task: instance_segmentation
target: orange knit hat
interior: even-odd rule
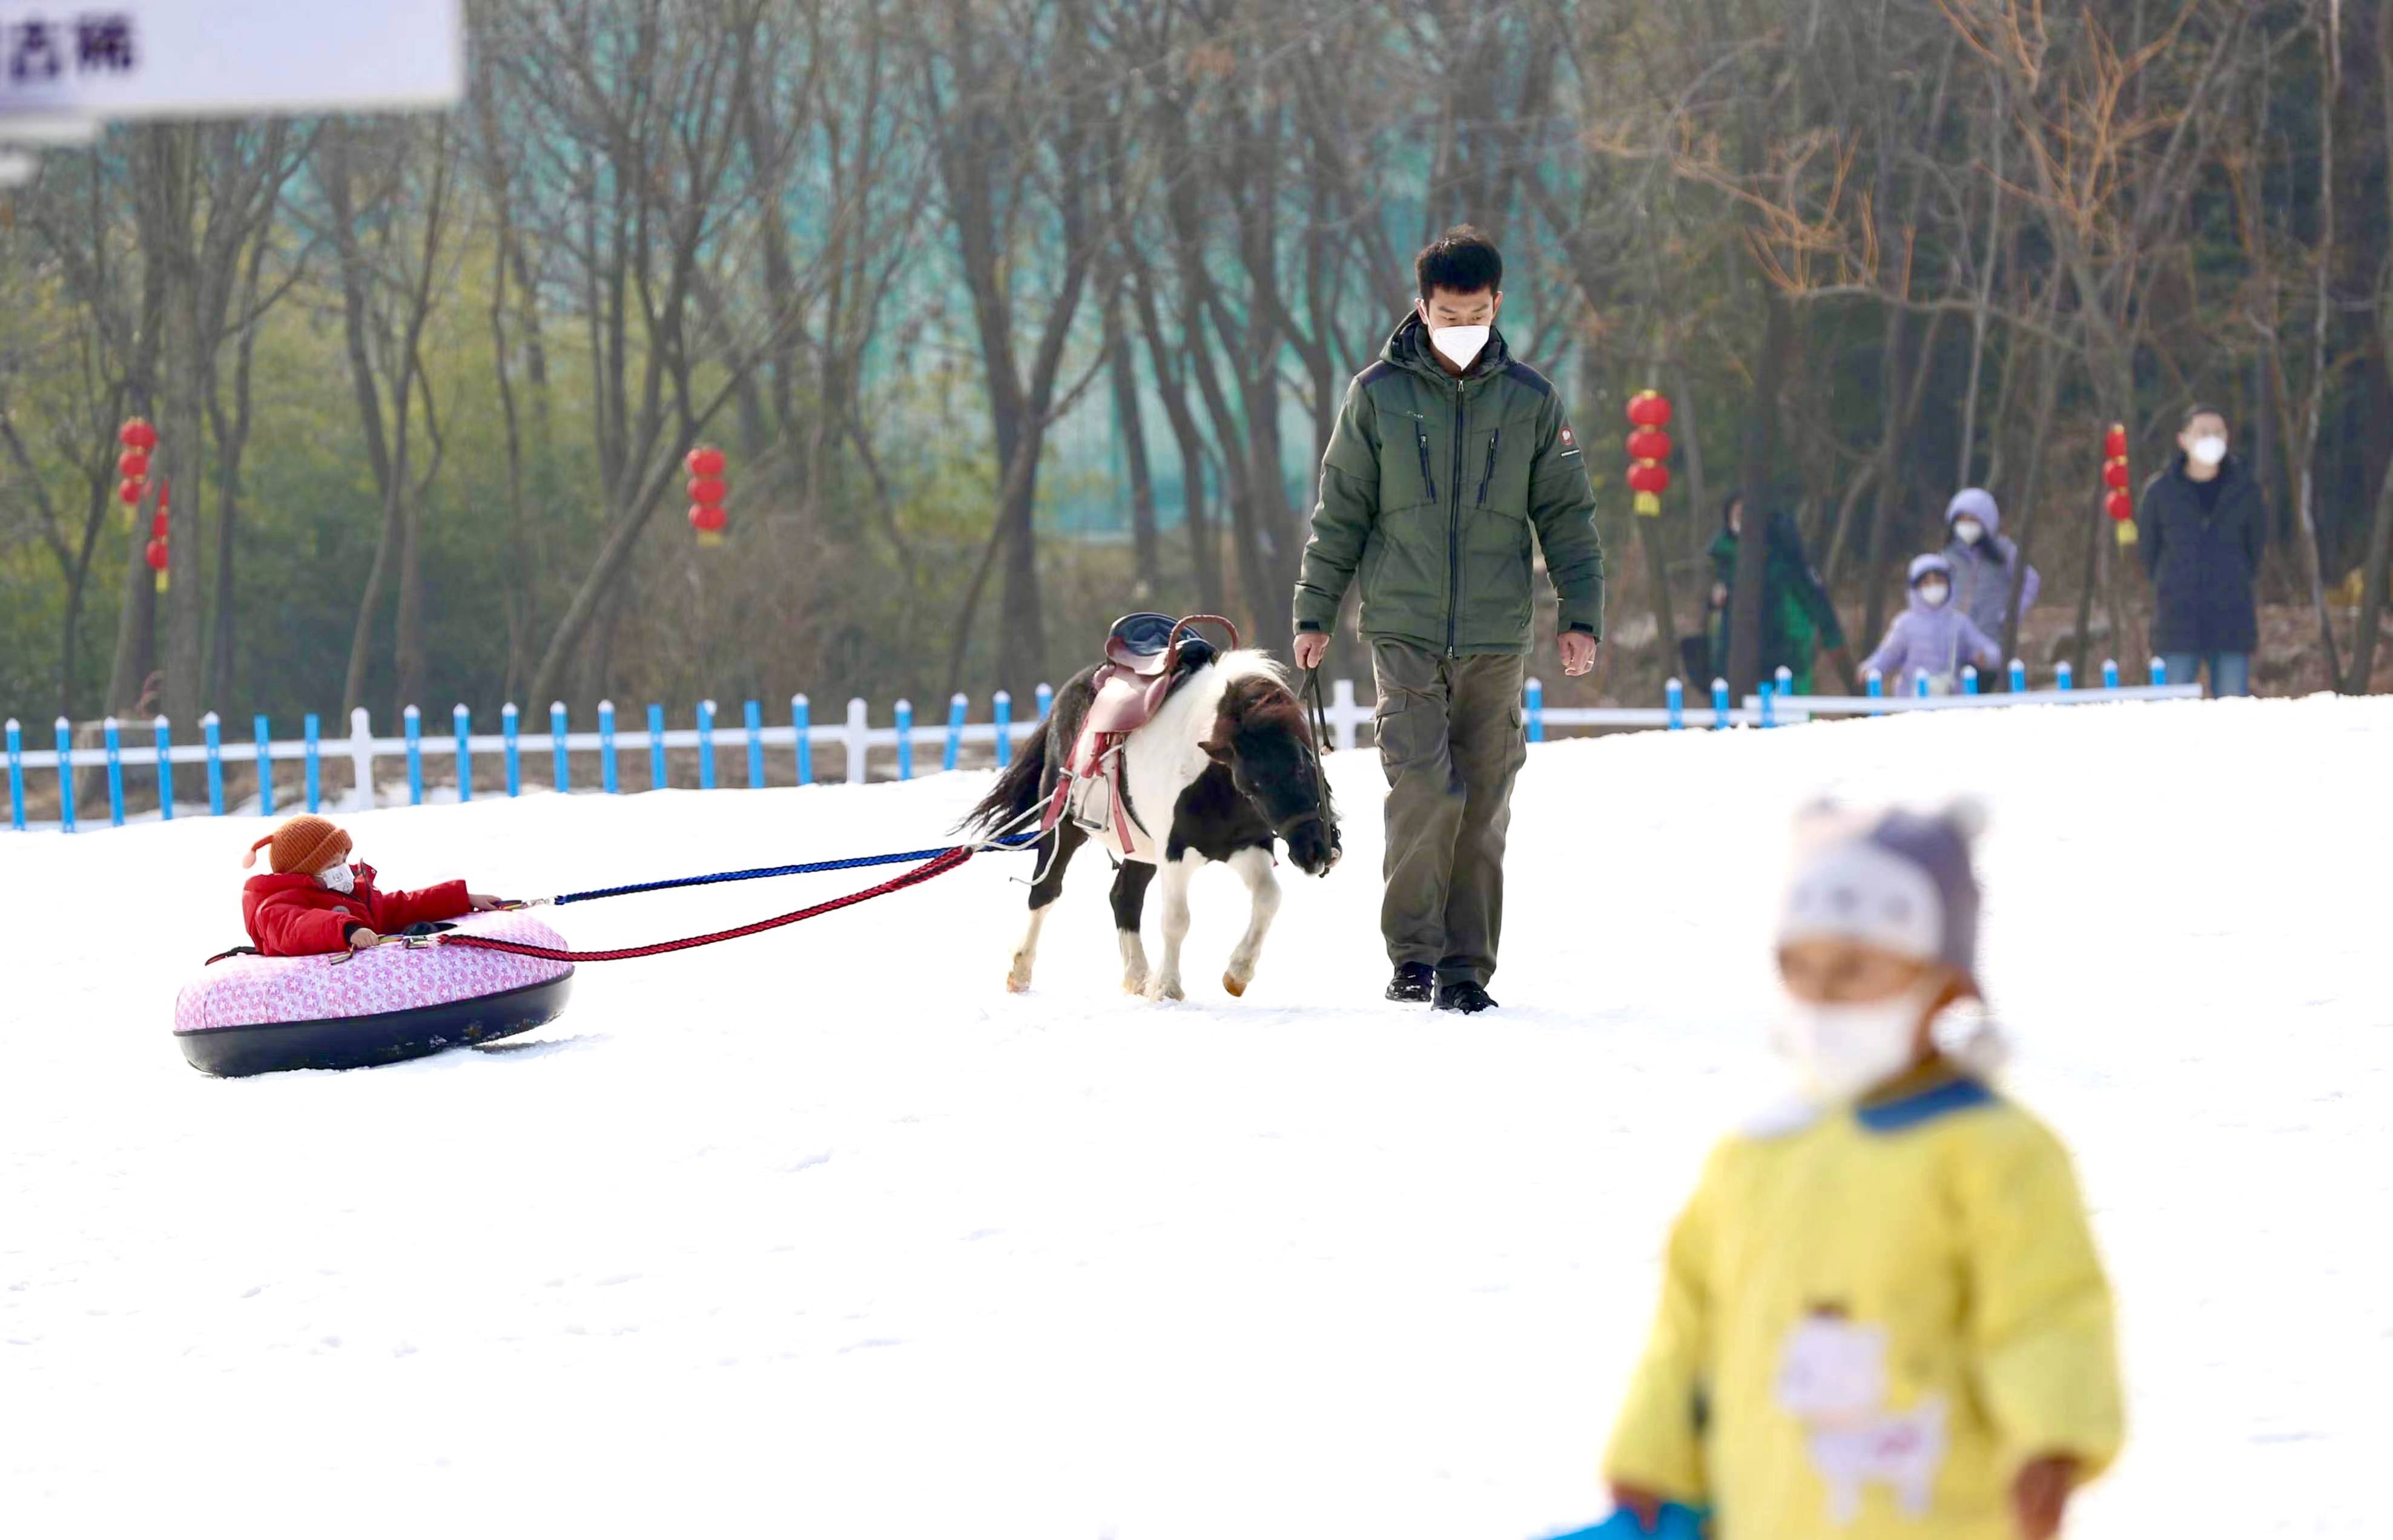
[[[242,860],[244,868],[255,866],[256,850],[270,845],[270,869],[277,873],[314,874],[346,856],[353,846],[349,836],[331,820],[313,815],[306,815],[288,819],[270,835],[255,842]]]

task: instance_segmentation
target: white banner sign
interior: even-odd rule
[[[0,116],[36,113],[111,119],[172,118],[449,107],[460,100],[464,86],[461,0],[0,0]]]

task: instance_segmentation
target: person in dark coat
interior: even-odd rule
[[[2250,658],[2258,641],[2254,583],[2266,535],[2266,512],[2260,489],[2239,458],[2230,452],[2227,424],[2217,410],[2199,405],[2186,414],[2171,462],[2143,489],[2138,519],[2143,564],[2154,585],[2155,609],[2151,641],[2174,683],[2193,683],[2207,665],[2213,696],[2249,696]]]
[[[1781,511],[1768,520],[1760,665],[1763,678],[1771,678],[1782,665],[1789,670],[1793,693],[1813,695],[1816,652],[1825,649],[1853,687],[1846,637],[1829,594],[1803,546],[1799,530],[1792,516]],[[1709,596],[1712,672],[1720,677],[1727,674],[1732,599],[1744,519],[1742,496],[1732,492],[1721,507],[1721,529],[1708,551],[1716,577]]]

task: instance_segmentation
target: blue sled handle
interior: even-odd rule
[[[1553,1537],[1550,1540],[1703,1540],[1703,1514],[1678,1503],[1663,1503],[1654,1530],[1643,1530],[1634,1514],[1626,1509],[1615,1510],[1606,1520],[1595,1526]]]

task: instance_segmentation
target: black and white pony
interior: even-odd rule
[[[1280,901],[1274,841],[1285,842],[1291,860],[1309,875],[1326,876],[1341,855],[1330,792],[1306,714],[1279,668],[1260,651],[1224,652],[1196,667],[1124,744],[1122,790],[1131,816],[1093,833],[1066,815],[1040,842],[1027,930],[1012,961],[1007,986],[1019,993],[1030,985],[1041,928],[1075,853],[1093,837],[1118,866],[1111,895],[1128,990],[1157,1000],[1183,998],[1180,952],[1190,924],[1189,881],[1209,862],[1225,863],[1244,880],[1251,896],[1250,924],[1229,958],[1222,984],[1233,996],[1245,993]],[[1094,668],[1075,676],[1061,691],[1040,733],[1027,742],[968,822],[990,833],[1017,825],[1036,809],[1052,805],[1094,697]],[[1159,874],[1164,896],[1161,965],[1150,968],[1141,934],[1145,893]]]

